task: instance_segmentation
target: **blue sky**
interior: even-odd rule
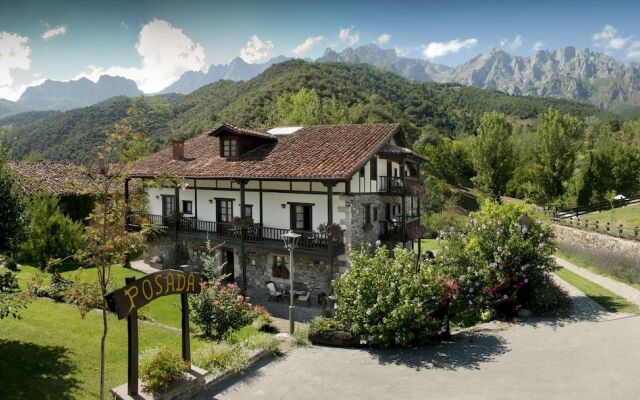
[[[622,61],[640,61],[640,2],[603,1],[539,1],[526,3],[489,1],[390,2],[362,1],[357,2],[337,1],[297,2],[287,1],[94,1],[9,1],[0,2],[0,97],[16,99],[26,86],[40,83],[43,79],[68,80],[84,76],[94,80],[102,73],[122,75],[135,80],[144,92],[154,92],[171,83],[187,70],[205,70],[211,63],[222,63],[241,55],[247,62],[260,62],[277,55],[317,58],[327,46],[338,50],[378,41],[380,47],[393,48],[404,55],[454,66],[495,46],[520,55],[530,54],[533,48],[552,49],[571,45],[605,52]]]

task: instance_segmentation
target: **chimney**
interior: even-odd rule
[[[173,143],[173,160],[179,161],[183,161],[184,159],[184,140],[174,140]]]

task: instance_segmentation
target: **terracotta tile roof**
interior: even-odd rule
[[[394,145],[390,144],[386,144],[380,149],[379,153],[382,154],[394,155],[403,156],[412,156],[426,161],[427,158],[419,154],[408,148]]]
[[[218,136],[218,134],[224,131],[229,131],[234,132],[237,134],[251,136],[273,140],[277,140],[276,137],[267,132],[267,129],[255,129],[243,127],[236,125],[224,123],[209,133],[213,136]]]
[[[56,195],[71,195],[80,193],[82,184],[80,175],[77,164],[66,162],[50,161],[49,160],[33,162],[10,161],[6,164],[14,173],[19,186],[28,194],[33,194],[43,190]]]
[[[164,149],[135,164],[131,171],[133,177],[146,177],[162,175],[185,177],[217,177],[222,178],[347,180],[392,137],[399,131],[399,124],[393,123],[375,124],[305,126],[291,134],[277,137],[277,141],[264,144],[233,159],[220,158],[219,139],[211,136],[212,132],[204,133],[185,142],[185,161],[173,161],[171,148]]]

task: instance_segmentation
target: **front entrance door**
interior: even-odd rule
[[[234,282],[234,251],[224,251],[223,254],[225,264],[222,270],[222,274],[227,277],[223,280],[226,282]]]
[[[176,200],[174,195],[162,195],[162,209],[163,225],[169,225],[172,219],[175,215],[176,207]]]

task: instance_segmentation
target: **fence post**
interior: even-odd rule
[[[576,220],[576,227],[579,228],[580,228],[580,220],[579,216]]]
[[[598,232],[599,232],[599,222],[600,221],[596,220],[595,225],[595,231]]]
[[[606,233],[609,234],[610,232],[610,224],[608,221],[606,224]]]
[[[623,231],[623,226],[621,223],[618,228],[618,237],[622,237]]]
[[[588,231],[588,219],[585,219],[584,227],[586,231],[587,229]]]
[[[638,240],[638,236],[640,229],[639,227],[634,227],[634,234],[635,240]]]

